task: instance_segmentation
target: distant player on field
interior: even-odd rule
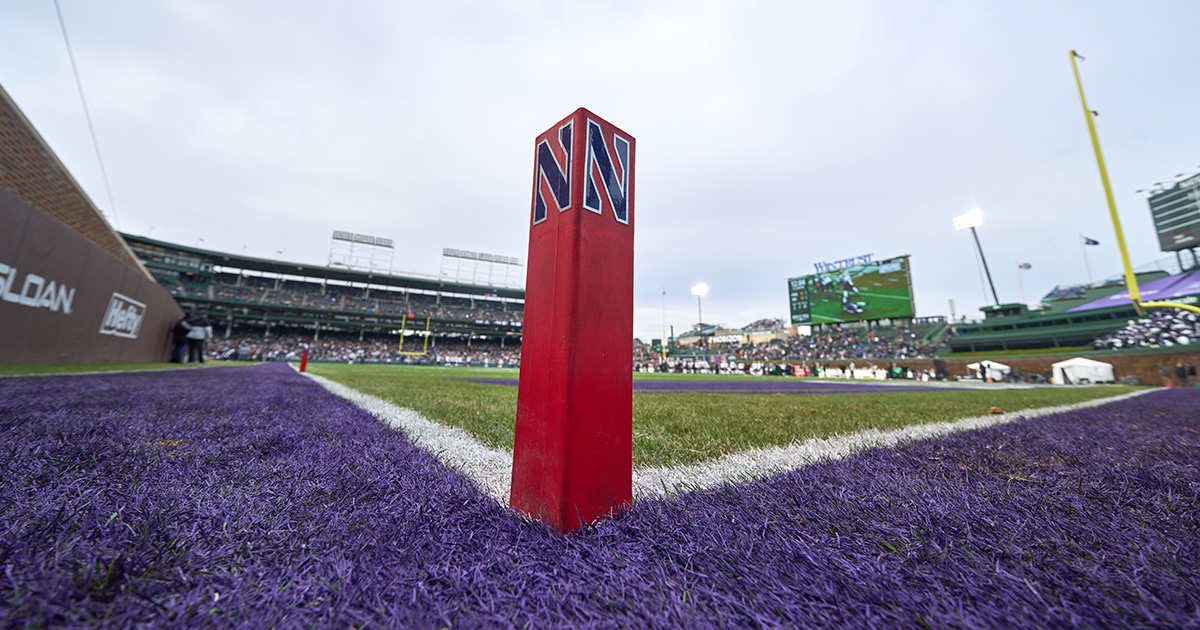
[[[861,314],[866,303],[865,301],[861,301],[858,289],[854,285],[853,280],[848,270],[843,269],[841,276],[842,303],[843,310],[848,313],[857,314]]]

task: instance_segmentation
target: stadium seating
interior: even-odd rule
[[[398,338],[394,336],[376,336],[360,339],[355,335],[332,333],[315,340],[308,334],[291,333],[267,336],[250,333],[214,339],[208,351],[209,358],[220,360],[267,361],[296,361],[307,349],[310,361],[330,361],[354,363],[395,363],[425,365],[475,365],[497,367],[515,367],[519,365],[520,353],[519,344],[507,343],[503,345],[493,340],[437,338],[424,354],[419,354],[423,348],[422,341],[410,340],[406,342],[405,352],[401,352]]]

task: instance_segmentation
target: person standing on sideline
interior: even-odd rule
[[[187,347],[187,336],[189,329],[186,316],[178,322],[174,327],[172,331],[172,349],[170,357],[170,362],[175,363],[183,363]]]
[[[1175,374],[1179,381],[1181,387],[1187,387],[1188,376],[1189,376],[1187,368],[1182,362],[1182,359],[1176,362],[1175,370]]]
[[[205,340],[214,337],[211,325],[205,313],[197,313],[188,318],[185,323],[188,328],[187,338],[189,363],[204,363],[204,350]]]

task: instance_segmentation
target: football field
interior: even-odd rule
[[[860,302],[861,313],[849,313],[844,310],[841,289],[827,292],[820,296],[813,295],[814,299],[810,306],[811,320],[813,324],[823,324],[865,320],[885,319],[912,315],[912,311],[910,290],[907,276],[903,271],[885,274],[864,274],[855,279],[855,285],[858,290],[858,297],[853,298],[856,303]]]
[[[638,470],[681,469],[801,443],[842,446],[798,467],[657,496],[643,494],[619,515],[563,537],[507,509],[454,463],[456,455],[421,433],[398,429],[284,364],[0,378],[0,626],[7,627],[796,627],[1187,627],[1196,624],[1200,600],[1196,461],[1200,460],[1200,390],[1115,388],[959,389],[785,379],[648,376],[636,380],[633,425]],[[501,454],[510,445],[515,371],[322,365],[314,370],[418,414],[431,427],[449,427]],[[1077,403],[1045,413],[1031,407]],[[992,405],[1009,412],[989,422]],[[938,425],[955,432],[920,433]]]
[[[688,464],[754,448],[781,446],[797,441],[858,432],[867,429],[887,430],[912,425],[986,415],[993,406],[1007,412],[1069,404],[1117,395],[1129,391],[1128,387],[993,389],[949,389],[914,383],[770,377],[657,374],[634,374],[634,466],[664,466]],[[349,365],[325,363],[309,365],[311,372],[418,413],[437,422],[462,428],[486,445],[511,450],[515,426],[518,370],[510,369],[435,368],[379,365]]]

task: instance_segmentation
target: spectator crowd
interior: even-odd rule
[[[697,357],[663,362],[644,345],[634,347],[635,369],[695,373],[739,373],[761,375],[792,373],[797,362],[806,370],[817,370],[819,366],[807,364],[817,361],[840,361],[853,369],[854,361],[865,368],[868,360],[882,365],[897,360],[932,356],[933,349],[908,330],[896,330],[888,337],[872,332],[859,335],[852,331],[833,330],[802,337],[795,337],[758,344],[714,344],[695,348]],[[520,361],[520,343],[510,341],[503,345],[493,340],[435,337],[426,349],[420,336],[408,336],[402,353],[398,336],[358,338],[353,334],[325,333],[315,341],[310,333],[265,335],[235,332],[231,337],[212,339],[207,355],[216,360],[275,361],[297,361],[306,349],[311,361],[406,363],[410,364],[518,366]]]
[[[476,364],[500,367],[515,367],[519,365],[520,350],[518,344],[509,343],[503,346],[496,342],[484,340],[462,340],[438,337],[423,353],[424,343],[420,337],[410,337],[405,344],[405,353],[400,352],[399,338],[358,339],[354,337],[340,337],[332,334],[315,341],[310,335],[283,335],[271,336],[251,335],[236,335],[226,339],[216,339],[210,344],[209,357],[218,360],[265,361],[294,361],[299,359],[307,349],[310,361],[332,361],[352,363],[371,362],[434,365],[453,365]]]
[[[1097,339],[1094,345],[1096,349],[1115,349],[1166,347],[1191,344],[1200,340],[1200,316],[1190,312],[1174,309],[1149,309],[1145,317],[1128,321],[1125,327],[1107,336]]]
[[[694,347],[695,358],[663,361],[646,346],[639,346],[635,351],[635,369],[691,373],[737,373],[770,375],[785,372],[789,363],[806,366],[813,362],[838,362],[850,369],[856,360],[861,367],[870,363],[889,364],[893,361],[933,357],[938,344],[922,341],[917,334],[905,328],[868,330],[834,329],[817,331],[807,336],[796,336],[754,344],[720,343]],[[803,368],[809,371],[819,368],[815,365]]]
[[[455,319],[498,325],[521,325],[524,310],[520,303],[510,303],[495,299],[440,296],[343,285],[323,285],[310,282],[282,281],[276,287],[275,280],[256,277],[248,277],[234,282],[216,281],[206,284],[187,285],[177,281],[159,280],[176,297],[191,296],[248,303],[277,305],[356,313],[413,314],[415,318]]]

